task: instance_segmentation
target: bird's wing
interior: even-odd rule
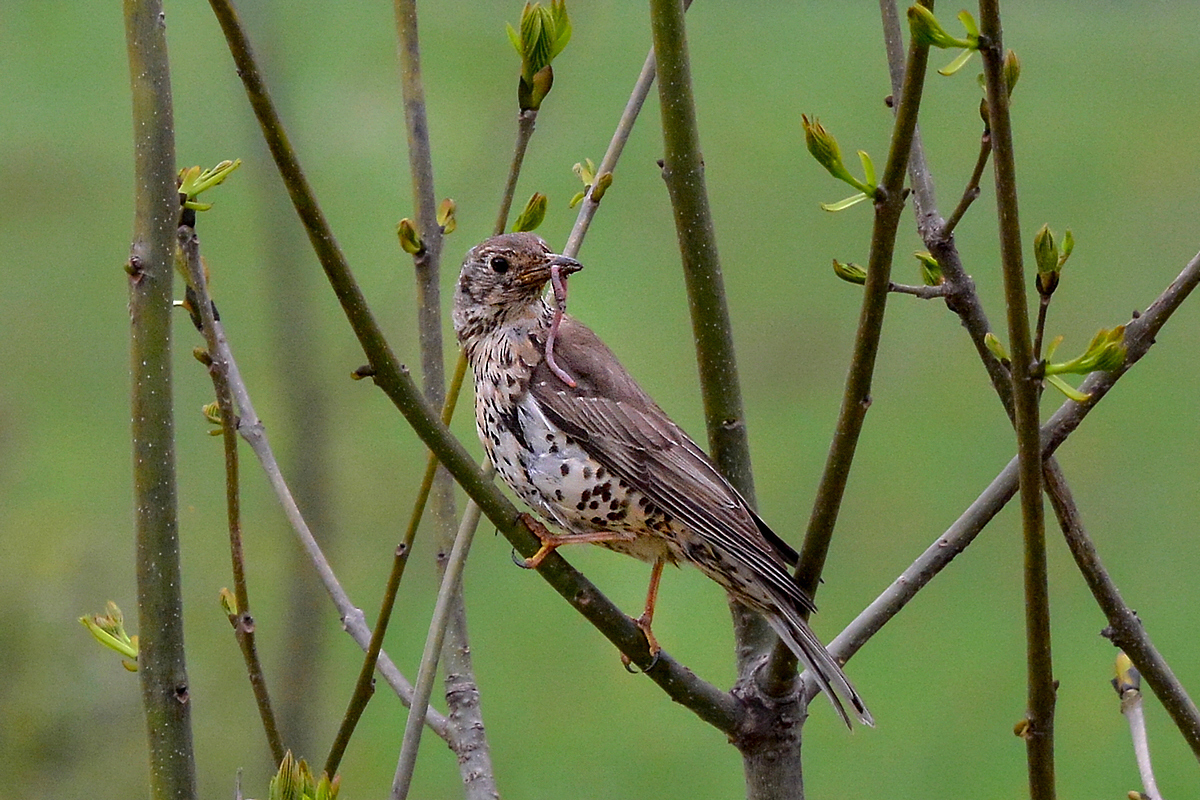
[[[573,439],[608,470],[647,496],[649,500],[711,543],[759,574],[771,587],[801,608],[815,610],[811,600],[795,584],[785,567],[796,562],[796,552],[768,528],[718,470],[703,450],[652,401],[589,328],[569,317],[564,317],[553,347],[556,363],[572,376],[577,386],[566,385],[543,360],[534,370],[529,389],[549,420]]]

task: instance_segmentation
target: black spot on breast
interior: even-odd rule
[[[568,463],[564,462],[560,465],[560,470],[563,477],[567,477],[570,472],[570,467]]]

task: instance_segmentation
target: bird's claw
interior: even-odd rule
[[[655,667],[659,663],[662,649],[652,650],[652,657],[650,663],[643,669],[636,667],[631,659],[624,653],[621,654],[621,661],[624,668],[629,674],[647,673]]]
[[[648,672],[656,666],[660,660],[661,648],[652,632],[649,620],[644,616],[632,620],[645,636],[649,652],[652,657],[650,663],[643,669],[635,669],[632,661],[626,653],[621,653],[621,660],[624,667],[629,674],[635,674],[639,671],[644,673]]]

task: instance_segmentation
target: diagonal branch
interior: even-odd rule
[[[1124,601],[1100,560],[1093,543],[1085,528],[1068,486],[1057,465],[1048,462],[1045,474],[1047,489],[1068,546],[1096,601],[1107,617],[1110,626],[1103,632],[1114,644],[1128,655],[1162,703],[1192,749],[1194,755],[1200,760],[1200,712],[1165,660],[1153,645],[1139,617]]]

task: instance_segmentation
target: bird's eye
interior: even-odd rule
[[[510,266],[508,259],[503,256],[494,256],[490,259],[489,263],[494,272],[499,274],[503,274],[507,272]]]

